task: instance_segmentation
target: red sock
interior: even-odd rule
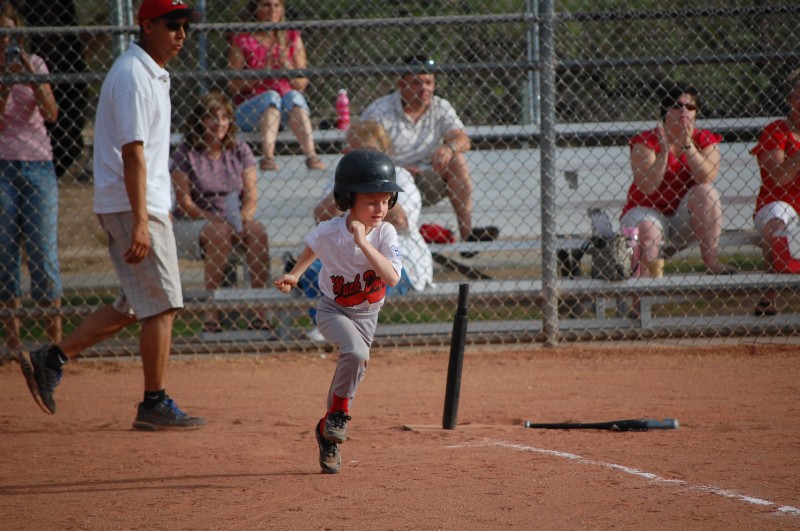
[[[788,243],[788,238],[784,237],[778,237],[773,240],[772,248],[773,262],[772,266],[776,273],[786,273],[793,274],[800,273],[800,261],[792,257]]]
[[[349,405],[350,399],[337,396],[338,395],[333,395],[332,403],[330,409],[326,413],[326,415],[320,420],[319,427],[321,434],[324,430],[324,425],[325,421],[330,414],[334,412],[341,411],[347,414],[349,410]]]
[[[328,413],[329,414],[333,412],[341,411],[348,414],[349,409],[349,405],[350,399],[333,395],[332,403]]]

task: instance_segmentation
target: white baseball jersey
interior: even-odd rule
[[[304,241],[320,258],[322,265],[319,275],[319,286],[323,295],[348,308],[365,309],[380,308],[384,302],[386,290],[386,284],[376,273],[364,254],[355,243],[353,234],[348,231],[345,217],[336,217],[330,220],[322,222],[305,236]],[[398,275],[402,269],[402,259],[396,230],[390,223],[382,222],[379,226],[371,230],[366,236],[368,241],[384,256],[391,262]]]

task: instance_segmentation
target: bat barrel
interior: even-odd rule
[[[443,428],[453,430],[456,426],[460,393],[461,377],[466,339],[468,319],[467,304],[469,288],[469,284],[463,283],[459,285],[459,294],[457,310],[454,319],[447,379],[443,419]]]

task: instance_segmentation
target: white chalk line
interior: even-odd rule
[[[780,506],[773,502],[760,498],[744,495],[728,489],[707,485],[693,485],[683,480],[669,479],[660,476],[654,473],[644,471],[622,465],[594,460],[575,454],[501,441],[486,440],[481,442],[446,446],[450,448],[459,448],[481,446],[493,446],[512,449],[520,451],[537,453],[575,461],[582,464],[598,466],[619,471],[657,483],[678,486],[691,490],[712,494],[722,497],[737,500],[748,504],[768,507],[775,506],[775,512],[795,516],[800,516],[800,508],[786,505]]]

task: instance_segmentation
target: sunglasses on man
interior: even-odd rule
[[[182,28],[187,35],[190,32],[191,26],[189,22],[183,22],[183,23],[173,20],[161,19],[159,20],[163,20],[165,26],[169,31],[176,32]]]

